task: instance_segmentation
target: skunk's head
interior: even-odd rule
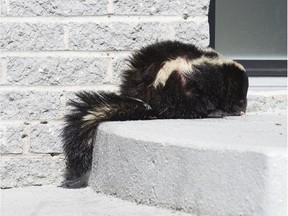
[[[221,56],[209,58],[204,57],[188,62],[189,70],[187,69],[183,74],[181,82],[184,90],[186,86],[186,95],[193,95],[193,91],[197,93],[205,104],[207,104],[207,110],[219,109],[231,115],[240,115],[246,112],[247,102],[248,79],[246,71],[242,65],[232,60],[226,60]]]
[[[239,114],[246,112],[247,102],[248,80],[248,78],[246,72],[244,68],[241,64],[238,63],[233,61],[229,61],[229,62],[223,64],[223,68],[224,78],[226,85],[227,102],[226,107],[228,112],[232,113]]]
[[[156,89],[159,89],[164,92],[161,103],[161,107],[166,109],[168,104],[174,105],[176,112],[181,117],[187,117],[195,115],[205,116],[205,114],[216,110],[220,110],[231,115],[240,115],[246,111],[247,101],[248,78],[243,66],[236,62],[229,60],[225,60],[222,56],[215,57],[211,57],[204,56],[204,57],[193,59],[187,59],[184,57],[177,57],[176,59],[172,59],[163,63],[161,68],[157,74],[156,78],[153,84]]]

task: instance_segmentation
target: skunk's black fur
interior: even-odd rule
[[[123,72],[123,80],[121,85],[120,94],[100,92],[94,93],[83,92],[77,94],[79,101],[71,101],[70,105],[74,108],[70,114],[66,115],[66,125],[63,130],[64,150],[67,159],[66,186],[71,187],[80,187],[86,185],[92,159],[93,139],[97,125],[104,121],[112,121],[135,120],[157,118],[165,119],[178,118],[196,118],[221,117],[231,115],[239,115],[246,110],[247,100],[248,79],[244,69],[240,64],[225,59],[212,49],[200,49],[192,45],[179,42],[166,41],[154,44],[141,49],[132,56],[129,61],[129,69]]]

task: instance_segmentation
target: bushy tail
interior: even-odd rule
[[[77,94],[78,100],[70,100],[69,105],[73,107],[71,113],[66,115],[65,118],[66,124],[63,130],[62,136],[64,143],[64,151],[66,155],[66,180],[62,186],[73,187],[79,187],[86,186],[90,169],[91,169],[93,145],[93,138],[98,124],[104,121],[133,120],[148,119],[152,113],[150,106],[142,101],[137,99],[119,95],[114,93],[96,92],[89,93],[87,92],[82,92]]]

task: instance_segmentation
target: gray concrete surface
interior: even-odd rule
[[[261,87],[259,88],[254,88],[254,90],[249,90],[248,95],[248,100],[247,113],[260,112],[268,113],[271,112],[275,114],[279,112],[287,111],[287,92],[286,90],[282,90],[276,91],[277,87],[274,91],[261,91]]]
[[[62,146],[61,135],[61,129],[63,126],[63,121],[51,121],[50,118],[57,118],[57,115],[65,112],[52,111],[49,107],[49,111],[43,116],[41,109],[47,108],[47,106],[35,107],[28,110],[34,112],[29,114],[24,109],[25,119],[31,119],[24,122],[18,121],[13,121],[7,120],[19,115],[22,111],[16,111],[16,114],[8,110],[13,108],[9,104],[5,111],[4,120],[0,124],[0,151],[1,155],[0,170],[0,188],[21,187],[42,185],[59,184],[63,179],[63,175],[65,168]],[[276,78],[249,78],[250,85],[248,95],[248,112],[274,112],[272,113],[282,112],[287,110],[287,93],[285,84],[288,79]],[[58,96],[45,91],[41,95],[31,90],[31,94],[26,94],[6,93],[10,97],[8,104],[12,101],[17,101],[23,104],[19,107],[24,107],[28,109],[26,105],[31,103],[35,100],[40,103],[37,96],[45,97],[42,95],[49,95],[55,99],[47,101],[58,101]],[[64,98],[75,98],[75,96],[70,90],[62,95],[63,97],[60,101],[56,103],[58,109],[58,105],[65,102]],[[35,120],[40,116],[46,117],[44,121],[40,121]],[[119,70],[125,66],[122,63],[117,66]],[[52,103],[51,108],[55,108]],[[118,61],[116,57],[115,62]],[[68,113],[69,109],[65,111]]]
[[[68,189],[58,188],[55,186],[43,186],[39,187],[34,187],[18,188],[1,190],[1,216],[87,216],[91,215],[96,216],[149,216],[159,215],[160,216],[183,216],[188,214],[171,210],[140,205],[119,199],[95,193],[91,188],[77,189]]]
[[[143,203],[184,210],[194,214],[220,216],[229,215],[282,216],[287,214],[287,115],[284,111],[276,113],[249,113],[245,116],[220,119],[174,120],[135,121],[127,122],[112,122],[101,124],[97,132],[94,155],[93,166],[89,184],[95,190],[108,194],[112,194],[120,198]]]

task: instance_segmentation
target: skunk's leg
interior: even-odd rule
[[[207,118],[222,118],[229,115],[228,114],[228,113],[221,110],[217,110],[210,112],[207,116]]]
[[[226,116],[241,116],[245,114],[246,113],[242,111],[236,112],[225,112],[221,110],[217,110],[210,112],[207,116],[207,118],[222,118]]]
[[[64,145],[63,145],[66,158],[66,180],[62,186],[71,187],[81,187],[87,185],[88,175],[91,168],[93,147],[93,138],[98,124],[104,121],[116,121],[146,119],[151,119],[152,111],[150,106],[142,101],[137,99],[119,95],[112,93],[106,93],[102,92],[94,93],[82,92],[77,94],[79,101],[70,101],[70,104],[73,108],[71,113],[65,116],[66,125],[65,126],[62,134]]]

